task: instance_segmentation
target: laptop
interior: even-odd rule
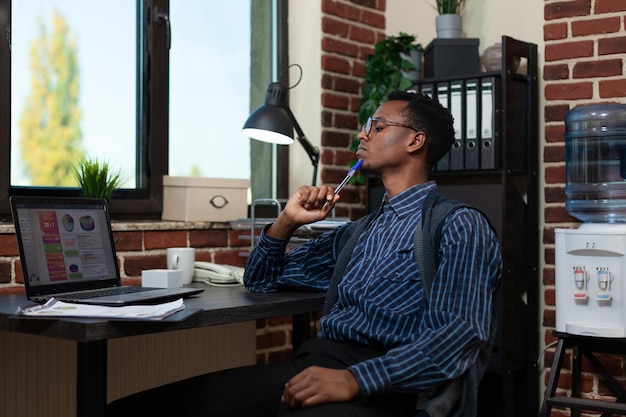
[[[38,303],[46,303],[51,297],[62,301],[111,306],[119,306],[135,304],[154,304],[170,301],[200,293],[203,289],[182,287],[178,288],[155,288],[136,286],[122,286],[106,199],[85,198],[11,196],[10,202],[22,266],[27,297]]]

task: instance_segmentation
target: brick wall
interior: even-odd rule
[[[364,64],[366,55],[373,52],[374,45],[385,36],[385,16],[386,0],[322,0],[322,60],[322,113],[321,117],[322,129],[322,152],[321,156],[322,168],[321,175],[322,183],[337,184],[344,178],[349,162],[355,158],[354,152],[350,150],[350,145],[359,126],[358,117],[358,109],[365,69]],[[365,214],[365,206],[356,204],[365,202],[365,186],[351,186],[342,191],[342,203],[336,209],[336,214],[354,219],[361,217]]]
[[[578,227],[578,222],[567,213],[565,206],[564,116],[571,109],[579,105],[609,102],[626,103],[626,0],[577,0],[567,1],[545,0],[544,16],[545,64],[543,73],[545,84],[545,106],[544,110],[545,128],[545,144],[543,158],[545,166],[545,224],[543,236],[545,263],[543,274],[545,308],[543,312],[543,323],[546,327],[545,342],[550,343],[554,341],[552,334],[555,324],[554,228]],[[608,390],[594,373],[586,373],[581,387],[585,396],[608,396]],[[626,376],[623,372],[623,358],[612,356],[602,360],[613,375],[621,376],[626,383]],[[559,383],[560,388],[569,387],[569,374],[566,369]],[[551,366],[553,355],[549,350],[543,359],[546,367]],[[589,364],[584,364],[583,372],[591,370]],[[552,415],[560,415],[558,411]]]

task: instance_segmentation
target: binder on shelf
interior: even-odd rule
[[[455,141],[452,146],[450,152],[450,170],[464,170],[464,149],[462,123],[463,112],[462,103],[462,86],[460,82],[453,82],[441,87],[448,89],[448,107],[454,119],[454,123]]]
[[[449,104],[449,98],[447,85],[442,86],[438,84],[435,84],[436,92],[436,97],[442,106],[448,108]],[[440,172],[445,171],[449,171],[451,164],[450,157],[451,159],[451,150],[439,160],[436,167],[436,171]]]
[[[464,159],[464,170],[476,170],[480,169],[480,154],[479,150],[477,128],[478,130],[479,103],[477,91],[478,85],[477,80],[468,80],[465,85],[465,101],[464,112],[465,116]]]
[[[482,80],[480,85],[481,97],[480,142],[480,151],[481,169],[492,169],[496,168],[496,162],[495,158],[496,152],[494,116],[494,88],[495,80],[492,78],[487,78]]]

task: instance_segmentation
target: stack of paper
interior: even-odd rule
[[[99,318],[141,320],[160,320],[184,309],[185,307],[182,299],[166,303],[151,305],[138,305],[115,307],[70,303],[63,302],[52,298],[46,303],[42,305],[31,306],[18,309],[17,314],[29,316],[44,317],[80,317]]]

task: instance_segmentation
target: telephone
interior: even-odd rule
[[[196,261],[194,264],[194,274],[193,281],[198,282],[202,282],[210,285],[221,286],[242,285],[243,283],[244,268],[230,265],[218,264],[208,262]]]

